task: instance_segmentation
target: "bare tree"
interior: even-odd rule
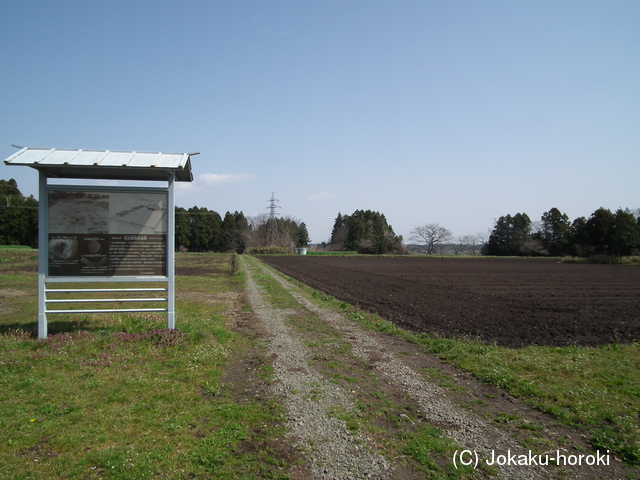
[[[455,251],[456,255],[479,255],[482,247],[486,242],[490,232],[483,233],[483,231],[475,234],[461,236],[457,236],[455,240]]]
[[[480,231],[479,233],[473,234],[469,236],[470,240],[469,249],[469,253],[472,255],[479,255],[482,247],[486,241],[486,235]]]
[[[475,241],[472,235],[466,235],[462,236],[457,236],[455,240],[455,254],[458,255],[468,254],[472,247],[472,246]]]
[[[300,221],[291,217],[287,216],[283,218],[274,218],[270,215],[266,214],[257,214],[259,215],[247,217],[249,228],[247,235],[246,242],[248,247],[253,247],[276,246],[290,248],[295,247],[296,242],[296,238],[298,234]]]
[[[251,248],[253,247],[264,246],[268,244],[267,231],[266,226],[268,219],[268,215],[263,213],[253,216],[247,216],[247,222],[249,227],[246,233],[246,239],[245,239],[247,247]]]
[[[480,255],[484,254],[487,242],[490,237],[492,229],[490,228],[485,231],[479,231],[474,235],[476,242],[473,246],[473,255],[481,254]]]
[[[439,225],[439,224],[432,223],[416,227],[411,231],[409,239],[419,244],[424,244],[426,249],[426,253],[430,255],[433,254],[435,246],[449,240],[452,235],[449,230]]]

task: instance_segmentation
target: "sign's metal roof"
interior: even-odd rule
[[[6,165],[20,165],[29,166],[43,172],[49,177],[95,179],[134,180],[167,181],[171,173],[175,171],[175,181],[193,182],[190,159],[191,154],[132,152],[81,150],[49,149],[25,147],[4,161]]]

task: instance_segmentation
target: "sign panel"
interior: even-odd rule
[[[51,188],[48,193],[48,276],[166,276],[167,238],[167,191],[71,190],[67,187],[63,190]]]

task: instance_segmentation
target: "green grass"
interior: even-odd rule
[[[640,344],[609,345],[598,348],[580,347],[531,347],[512,349],[483,345],[472,341],[434,339],[424,335],[410,335],[411,340],[423,347],[424,351],[437,354],[443,359],[472,374],[483,382],[494,385],[521,399],[567,424],[584,429],[589,433],[592,446],[597,449],[611,450],[616,456],[631,464],[640,465],[640,429],[638,422],[640,411]]]
[[[450,461],[443,465],[439,465],[433,460],[434,454],[438,454],[443,457],[452,459],[457,448],[452,441],[443,436],[442,431],[437,428],[429,426],[420,426],[416,432],[410,432],[404,433],[405,443],[401,453],[410,456],[416,460],[425,476],[430,479],[457,479],[468,478],[474,474],[473,468],[469,466],[461,466],[456,469]]]
[[[282,434],[281,407],[271,402],[246,401],[238,404],[234,399],[233,387],[221,381],[228,359],[250,347],[250,340],[242,338],[227,328],[225,315],[229,294],[243,289],[242,277],[229,273],[177,278],[177,330],[166,330],[166,316],[151,314],[130,314],[59,316],[49,323],[50,336],[45,340],[34,340],[36,310],[33,284],[38,277],[21,266],[25,259],[7,255],[3,250],[0,277],[3,292],[10,289],[12,295],[3,295],[0,311],[0,428],[3,433],[0,443],[0,478],[94,479],[199,478],[282,478],[281,469],[288,462],[269,446]],[[230,255],[201,255],[196,261],[206,272],[232,272]]]
[[[18,246],[0,246],[0,275],[10,274],[19,271],[23,274],[37,275],[37,269],[38,251],[28,247]],[[4,281],[3,288],[6,288]],[[37,290],[37,281],[36,283],[36,292]]]
[[[424,351],[436,354],[441,358],[472,374],[480,380],[498,387],[568,424],[589,431],[591,444],[594,448],[611,450],[616,456],[631,464],[638,464],[640,459],[640,430],[637,419],[640,412],[640,344],[606,345],[598,348],[582,347],[528,347],[517,349],[510,349],[482,344],[474,341],[433,338],[426,335],[406,334],[402,334],[423,347]],[[383,326],[383,322],[378,321],[378,326]]]
[[[251,257],[247,257],[251,259],[247,264],[247,268],[252,272],[255,283],[262,289],[270,303],[277,308],[295,307],[297,304],[293,296],[269,275],[261,271],[255,262]]]

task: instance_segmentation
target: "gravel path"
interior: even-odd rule
[[[288,418],[287,428],[295,443],[302,450],[310,465],[312,479],[398,478],[395,461],[384,457],[373,439],[361,431],[352,432],[343,420],[336,418],[335,411],[352,411],[354,407],[354,392],[337,383],[328,381],[315,367],[313,353],[289,323],[295,314],[290,305],[281,309],[269,302],[264,291],[257,283],[253,270],[274,279],[292,295],[297,303],[296,308],[302,308],[317,321],[327,324],[350,344],[351,355],[369,364],[371,370],[379,380],[400,390],[417,404],[423,418],[435,425],[441,426],[445,435],[462,448],[473,449],[485,458],[490,458],[490,452],[523,452],[528,451],[506,434],[448,400],[446,391],[426,379],[397,357],[383,335],[365,331],[344,315],[319,307],[306,298],[290,283],[255,259],[240,256],[240,267],[247,273],[247,292],[251,306],[267,333],[266,343],[269,355],[274,359],[274,373],[273,394],[283,399]],[[498,475],[491,478],[535,480],[554,477],[558,472],[551,467],[504,465],[494,467]],[[599,478],[577,476],[565,471],[561,478]]]
[[[265,300],[243,258],[239,257],[247,275],[247,289],[250,302],[254,311],[263,323],[268,333],[268,354],[275,354],[274,373],[277,380],[274,384],[273,393],[283,398],[288,415],[288,430],[309,458],[314,479],[372,478],[388,478],[385,474],[389,469],[389,464],[384,457],[376,453],[371,441],[367,436],[360,434],[355,436],[350,433],[345,422],[329,414],[330,410],[340,409],[353,410],[353,404],[348,394],[339,386],[326,380],[309,365],[310,351],[286,324],[287,311],[274,308]]]

